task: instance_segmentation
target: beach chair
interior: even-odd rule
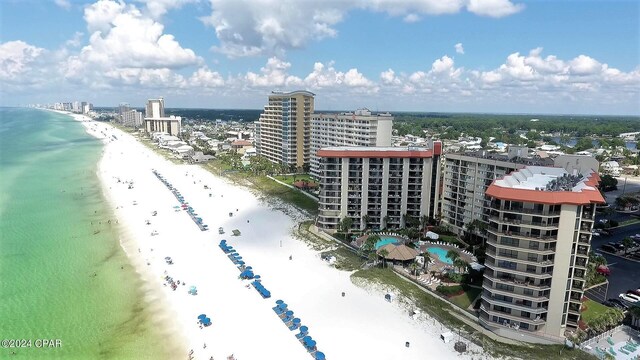
[[[610,336],[609,338],[608,336],[607,341],[610,345],[614,345],[615,344],[612,338]]]
[[[627,355],[631,354],[623,348],[621,348],[618,350],[622,353],[626,355]]]
[[[613,355],[614,356],[618,355],[617,354],[614,350],[612,346],[609,348],[609,353]]]

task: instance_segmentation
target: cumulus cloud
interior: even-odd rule
[[[460,54],[464,54],[464,50],[463,45],[462,43],[458,43],[454,45],[454,46],[456,53]]]
[[[200,64],[203,60],[190,49],[182,47],[172,34],[164,34],[164,26],[139,10],[136,6],[110,0],[100,0],[84,8],[84,16],[90,36],[88,43],[76,54],[69,57],[63,65],[66,77],[71,80],[97,85],[102,77],[106,82],[116,85],[120,82],[124,85],[138,83],[147,87],[154,82],[160,85],[172,84],[171,86],[184,83],[184,79],[173,75],[172,70]]]
[[[409,23],[418,21],[425,15],[454,14],[464,10],[483,16],[501,17],[510,15],[522,10],[524,6],[515,4],[508,0],[369,0],[318,1],[311,6],[306,1],[288,0],[209,0],[212,10],[211,15],[201,18],[204,24],[213,28],[220,43],[214,49],[232,58],[237,57],[263,55],[282,57],[287,50],[303,48],[310,42],[337,36],[335,25],[341,22],[350,11],[362,10],[387,13],[391,16],[398,17]]]
[[[343,86],[355,88],[362,90],[371,90],[375,91],[375,83],[367,78],[355,68],[349,69],[346,73],[335,69],[333,61],[326,65],[320,62],[316,62],[311,73],[306,76],[303,83],[310,88],[314,89],[327,88],[337,88]]]
[[[200,0],[135,0],[145,4],[150,16],[155,19],[159,19],[164,15],[171,9],[176,9],[180,8],[186,4],[198,2]]]
[[[467,6],[467,10],[475,14],[497,18],[512,15],[523,10],[525,5],[521,4],[514,4],[508,0],[469,0]]]
[[[197,87],[212,88],[216,88],[225,85],[225,80],[218,72],[212,71],[206,67],[202,67],[192,74],[188,81],[189,85]]]
[[[9,81],[21,78],[21,76],[30,71],[30,64],[36,61],[39,57],[45,53],[45,49],[34,46],[19,40],[17,41],[11,41],[0,44],[0,80],[5,81]]]
[[[261,74],[257,74],[249,71],[245,76],[245,79],[250,86],[265,87],[293,86],[301,84],[301,80],[299,78],[287,75],[287,70],[290,68],[291,64],[275,57],[268,59],[267,64],[261,68]]]

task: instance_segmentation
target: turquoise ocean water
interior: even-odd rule
[[[0,262],[0,339],[31,339],[31,348],[0,348],[0,358],[117,359],[167,359],[167,348],[145,309],[139,277],[132,268],[118,241],[115,224],[107,224],[113,217],[104,199],[96,173],[97,165],[103,145],[96,139],[86,134],[81,124],[64,115],[33,109],[0,108]],[[55,348],[37,348],[36,339],[59,339],[62,346]]]

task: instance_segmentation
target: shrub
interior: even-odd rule
[[[449,286],[439,285],[436,289],[436,291],[448,297],[459,295],[463,293],[464,293],[464,288],[461,286]]]

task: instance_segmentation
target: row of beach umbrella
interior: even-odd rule
[[[261,282],[260,275],[255,275],[251,266],[247,266],[243,260],[242,256],[231,246],[226,243],[228,242],[224,239],[220,241],[219,246],[223,251],[229,258],[238,268],[241,272],[240,277],[242,279],[252,279],[254,280],[251,284],[258,292],[263,298],[271,298],[271,292],[265,288]]]
[[[156,170],[151,171],[156,175],[157,178],[167,186],[181,204],[181,206],[174,206],[174,208],[181,208],[187,212],[191,218],[202,231],[208,230],[208,225],[204,224],[202,218],[197,215],[194,210],[184,198],[178,190]]]
[[[294,316],[294,312],[288,309],[288,305],[282,300],[276,300],[276,306],[272,308],[274,311],[291,331],[295,330],[299,330],[299,333],[295,335],[309,353],[317,360],[325,360],[325,354],[322,352],[317,350],[316,342],[309,334],[309,330],[307,326],[301,326],[301,320]]]

